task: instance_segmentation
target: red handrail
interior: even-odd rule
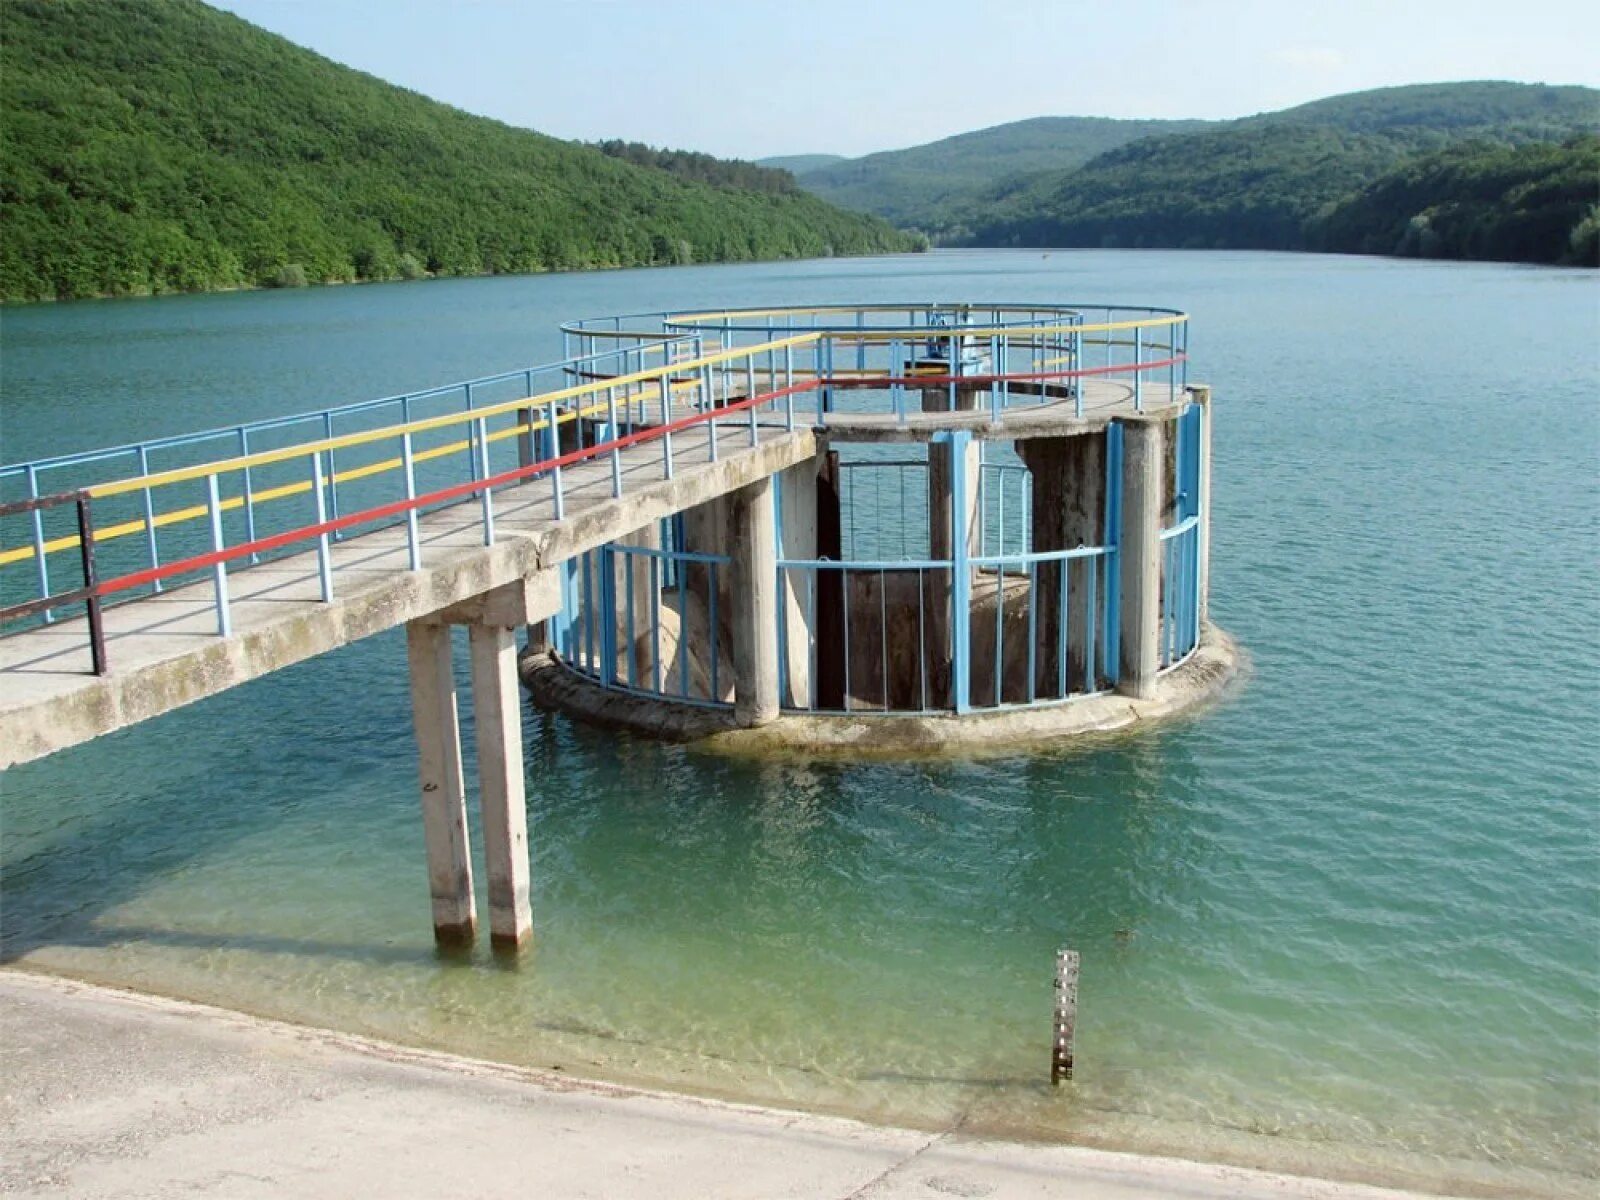
[[[400,500],[266,537],[103,581],[99,586],[99,595],[105,595],[256,554],[434,504],[450,501],[667,435],[686,428],[821,386],[821,380],[812,379],[588,447],[480,479],[447,487],[413,498]]]

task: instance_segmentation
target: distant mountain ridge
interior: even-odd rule
[[[0,209],[0,299],[47,299],[456,274],[497,273],[880,252],[915,248],[916,240],[869,216],[845,212],[795,189],[784,174],[698,155],[613,144],[610,154],[463,112],[331,61],[196,0],[4,0],[0,64]]]
[[[1040,118],[802,172],[800,185],[838,202],[926,232],[944,244],[998,246],[1149,246],[1203,248],[1317,249],[1328,246],[1325,223],[1339,207],[1420,157],[1471,144],[1490,149],[1557,144],[1600,130],[1600,92],[1588,87],[1477,81],[1387,88],[1330,97],[1287,109],[1224,122],[1154,122],[1157,128],[1066,163],[1049,159],[1083,149],[1091,132],[1114,138],[1134,125],[1081,118]],[[1537,221],[1485,216],[1481,198],[1460,197],[1456,210],[1477,212],[1508,236],[1395,239],[1380,231],[1357,231],[1349,224],[1372,206],[1348,208],[1337,225],[1341,245],[1405,245],[1408,253],[1513,246],[1582,261],[1582,239],[1510,236],[1510,230],[1571,218],[1574,226],[1588,215],[1574,161],[1554,152],[1484,169],[1496,177],[1519,170],[1551,173],[1503,190],[1504,204],[1534,193],[1565,198],[1546,205]],[[1438,186],[1488,178],[1454,167],[1428,175]]]
[[[1108,150],[1145,137],[1205,127],[1209,122],[1194,120],[1167,121],[1053,116],[1034,118],[952,136],[931,143],[793,170],[804,188],[837,205],[880,216],[903,227],[938,232],[946,229],[997,180],[1044,170],[1075,167]],[[778,165],[767,159],[762,165]]]
[[[756,165],[770,169],[787,171],[796,176],[823,167],[846,160],[845,155],[817,153],[809,154],[775,156],[756,160]]]
[[[963,240],[978,245],[1310,249],[1318,246],[1317,222],[1343,201],[1417,156],[1468,143],[1513,146],[1561,140],[1588,133],[1600,123],[1600,93],[1593,89],[1490,82],[1390,88],[1332,98],[1199,131],[1138,141],[1108,152],[1074,170],[1037,173],[1020,182],[996,184],[978,202],[983,214]]]

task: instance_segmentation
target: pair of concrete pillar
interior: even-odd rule
[[[491,945],[498,951],[520,951],[532,937],[529,854],[516,630],[528,622],[525,612],[517,611],[498,622],[482,619],[468,620],[472,695],[478,767],[481,831],[486,867]],[[419,779],[434,932],[440,946],[468,947],[476,936],[477,920],[449,617],[407,624],[407,642],[414,721],[419,753]]]

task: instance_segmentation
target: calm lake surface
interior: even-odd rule
[[[1590,1194],[1600,1170],[1600,821],[1597,817],[1596,685],[1600,675],[1598,276],[1578,271],[1266,254],[1016,251],[423,283],[6,309],[0,454],[7,461],[321,407],[556,359],[561,318],[651,309],[887,300],[1115,301],[1183,306],[1192,313],[1193,378],[1216,386],[1213,616],[1250,650],[1251,677],[1229,702],[1181,725],[1050,754],[951,764],[750,763],[603,733],[535,711],[526,722],[537,945],[521,969],[437,957],[431,943],[402,636],[380,636],[153,722],[0,775],[4,958],[24,965],[497,1059],[909,1123],[1025,1134],[1471,1189]],[[1065,943],[1084,955],[1076,1084],[1048,1088],[1052,952]]]

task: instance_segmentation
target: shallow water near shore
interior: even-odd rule
[[[736,760],[616,735],[536,712],[526,722],[537,945],[519,967],[434,953],[429,927],[402,638],[382,635],[137,728],[0,775],[0,923],[6,961],[506,1061],[922,1125],[1051,1137],[1474,1190],[1586,1195],[1600,1176],[1600,833],[1596,813],[1595,687],[1600,671],[1597,359],[1600,284],[1594,272],[1269,254],[1013,251],[459,281],[7,309],[4,320],[3,458],[8,461],[377,396],[557,358],[560,318],[657,308],[873,300],[1121,301],[1187,307],[1196,379],[1216,387],[1213,615],[1251,654],[1250,678],[1222,705],[1164,728],[1034,755],[916,764]],[[1076,1081],[1048,1087],[1052,953],[1063,943],[1084,955]]]

